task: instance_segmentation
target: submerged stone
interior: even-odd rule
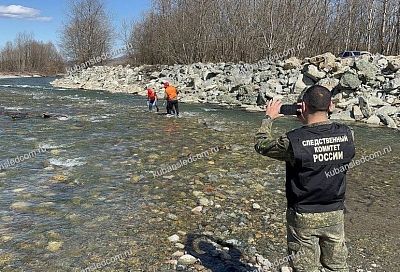
[[[48,250],[52,252],[54,252],[59,251],[63,244],[63,242],[51,241],[53,242],[49,242],[47,247],[45,248]]]
[[[25,211],[32,207],[32,204],[28,202],[16,202],[11,205],[12,210],[13,209],[19,211]]]

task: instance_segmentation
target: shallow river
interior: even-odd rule
[[[126,94],[114,94],[92,91],[54,89],[47,83],[52,79],[2,79],[0,83],[0,105],[9,110],[19,110],[37,113],[47,112],[68,116],[46,119],[32,117],[14,120],[7,116],[0,116],[0,160],[4,169],[0,170],[0,271],[80,271],[86,268],[108,263],[95,271],[172,271],[167,261],[175,258],[171,255],[179,249],[167,239],[176,233],[186,250],[191,252],[190,238],[204,235],[216,241],[235,240],[237,255],[250,256],[256,251],[272,261],[286,257],[284,217],[285,208],[284,187],[284,164],[256,155],[253,148],[253,136],[260,124],[263,115],[209,105],[191,105],[181,104],[182,118],[171,118],[147,112],[143,98]],[[351,271],[400,271],[399,250],[400,238],[399,188],[400,136],[398,132],[384,128],[372,128],[354,124],[358,159],[390,146],[391,151],[349,171],[348,184],[346,228],[350,258]],[[221,259],[203,256],[203,265],[216,272],[234,271],[234,265],[226,265]],[[204,153],[201,158],[159,177],[156,173],[192,155]],[[288,119],[278,121],[276,127],[280,133],[297,125],[295,121]],[[4,165],[20,155],[23,161],[11,166]],[[204,205],[201,212],[191,211],[200,204]],[[252,209],[255,202],[261,209]]]

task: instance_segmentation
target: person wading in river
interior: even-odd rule
[[[276,139],[272,139],[272,122],[283,115],[279,114],[282,103],[278,100],[272,100],[267,103],[266,112],[266,117],[255,137],[255,150],[260,154],[275,159],[286,162],[287,232],[287,242],[289,254],[296,254],[296,258],[289,261],[295,272],[317,272],[321,266],[327,271],[335,271],[348,272],[347,257],[347,249],[345,244],[344,219],[346,176],[346,171],[333,175],[325,174],[337,168],[343,167],[350,163],[355,154],[353,131],[347,126],[342,124],[330,122],[328,118],[328,112],[334,109],[330,91],[324,87],[316,85],[308,89],[304,94],[301,102],[298,116],[304,126],[293,130]]]
[[[159,111],[159,109],[157,104],[158,102],[158,97],[155,91],[151,88],[147,88],[147,102],[148,100],[149,111],[152,111],[153,107],[156,107],[157,111],[158,113]]]
[[[177,89],[173,86],[168,83],[170,82],[164,82],[165,93],[165,97],[167,101],[167,114],[172,114],[170,113],[175,112],[176,116],[179,116],[178,97],[177,98],[178,93]]]

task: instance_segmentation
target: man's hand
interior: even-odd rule
[[[297,102],[298,108],[298,112],[297,117],[301,123],[302,122],[304,125],[306,122],[304,115],[303,115],[305,108],[304,102],[299,102],[298,104]]]
[[[266,106],[266,114],[274,120],[275,119],[283,116],[283,114],[280,114],[280,109],[282,105],[282,102],[279,100],[275,100],[273,99],[269,101],[268,102]]]

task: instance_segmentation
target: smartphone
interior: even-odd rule
[[[290,104],[292,105],[282,105],[280,109],[280,113],[284,115],[298,115],[300,114],[298,110],[299,108],[300,110],[300,105],[294,104]]]

